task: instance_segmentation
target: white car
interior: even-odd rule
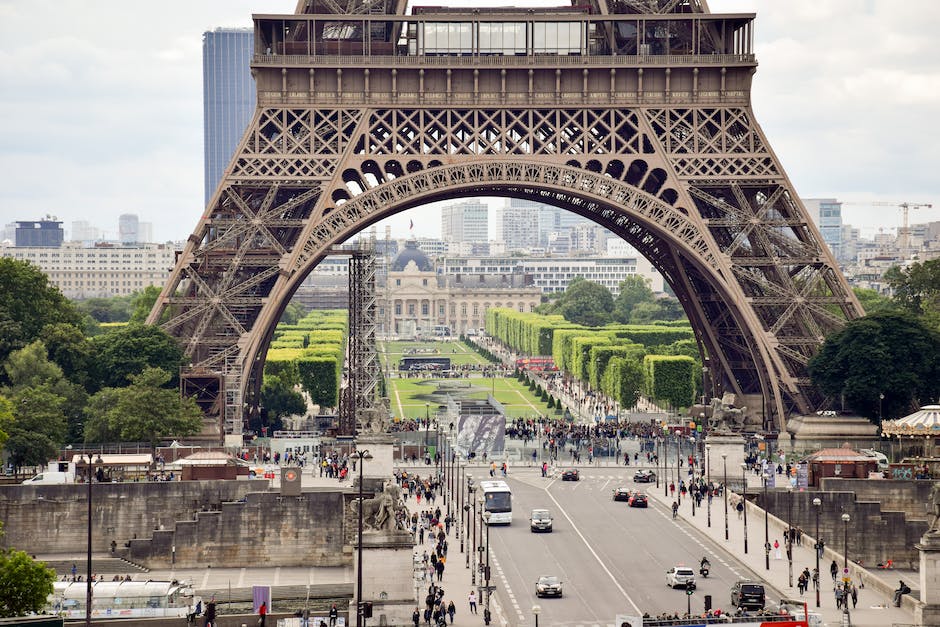
[[[665,582],[667,586],[674,588],[678,587],[695,588],[695,580],[693,568],[688,567],[678,566],[670,569],[666,572]]]

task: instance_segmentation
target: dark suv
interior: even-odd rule
[[[738,581],[731,587],[731,605],[740,607],[745,609],[760,610],[764,608],[765,604],[765,590],[763,584],[751,581]]]

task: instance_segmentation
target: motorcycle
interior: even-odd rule
[[[709,574],[710,570],[710,563],[706,562],[701,564],[699,573],[703,578],[707,578]]]

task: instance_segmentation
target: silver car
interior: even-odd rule
[[[530,528],[532,532],[551,532],[553,520],[549,510],[545,509],[534,509],[531,514],[530,521]]]
[[[537,581],[535,591],[536,597],[542,597],[551,596],[562,597],[563,593],[562,582],[559,581],[558,577],[552,576],[543,576]]]

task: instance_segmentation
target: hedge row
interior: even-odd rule
[[[660,323],[647,325],[612,325],[596,328],[589,328],[573,324],[556,315],[547,316],[533,313],[521,313],[514,310],[497,308],[488,310],[486,316],[486,331],[520,354],[535,356],[551,355],[557,368],[587,383],[626,406],[633,406],[641,393],[661,403],[667,403],[674,407],[685,407],[693,401],[699,380],[696,365],[698,360],[697,347],[691,327],[685,322]]]
[[[310,311],[295,325],[278,325],[266,357],[264,372],[266,376],[278,376],[293,385],[300,385],[310,396],[312,403],[327,407],[336,407],[338,403],[345,344],[348,333],[348,321],[346,311],[342,310]]]

